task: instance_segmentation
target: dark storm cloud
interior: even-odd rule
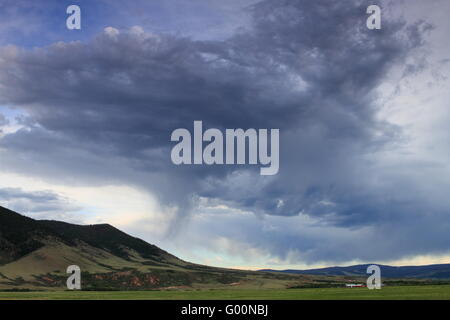
[[[261,253],[256,258],[263,258],[261,263],[276,268],[283,268],[287,265],[303,264],[314,265],[325,263],[341,264],[358,261],[371,262],[390,262],[406,256],[441,254],[448,244],[447,230],[450,226],[448,219],[441,213],[439,223],[429,217],[413,215],[395,222],[382,222],[376,225],[359,228],[341,228],[325,224],[318,221],[310,221],[299,216],[281,218],[267,215],[264,219],[256,220],[250,215],[241,214],[233,215],[218,214],[205,216],[188,225],[180,231],[178,246],[182,247],[186,250],[200,246],[206,250],[210,250],[213,256],[227,254],[249,260],[243,263],[255,263],[255,257],[249,256],[252,252],[249,248],[255,249]],[[230,239],[231,241],[223,243],[216,239]]]
[[[411,197],[413,188],[407,178],[397,179],[380,172],[370,156],[399,137],[399,129],[377,119],[376,89],[392,67],[409,68],[403,61],[423,44],[423,33],[429,26],[423,23],[408,25],[403,22],[383,20],[383,30],[373,31],[366,29],[366,1],[263,1],[251,8],[253,24],[225,41],[199,41],[168,35],[157,35],[135,28],[126,31],[109,28],[88,42],[57,43],[49,47],[30,50],[8,47],[3,48],[0,57],[0,102],[20,108],[29,115],[21,120],[26,128],[2,138],[0,148],[7,151],[2,160],[9,168],[54,179],[69,179],[91,183],[108,183],[116,181],[137,185],[156,193],[164,204],[177,204],[185,214],[197,197],[207,197],[260,214],[290,216],[302,213],[322,218],[333,226],[360,226],[400,221],[407,215],[418,216],[428,203],[421,197]],[[281,136],[280,174],[262,178],[254,168],[231,166],[174,166],[170,160],[170,133],[177,128],[192,128],[193,120],[202,120],[205,127],[226,128],[280,128]],[[378,177],[389,178],[379,183]]]
[[[139,169],[163,170],[172,178],[188,176],[177,183],[183,185],[188,183],[188,191],[207,175],[225,174],[225,168],[174,168],[163,154],[168,154],[168,137],[173,129],[192,126],[192,120],[201,119],[208,127],[231,128],[237,127],[281,128],[287,137],[291,128],[301,128],[292,141],[282,137],[282,170],[291,176],[291,159],[306,153],[325,162],[321,166],[335,165],[328,161],[346,162],[350,159],[334,159],[344,148],[346,155],[362,152],[373,144],[373,132],[381,125],[375,122],[369,94],[389,66],[403,57],[418,41],[416,32],[402,40],[399,34],[402,24],[385,25],[386,32],[370,33],[365,27],[364,7],[358,3],[333,4],[329,1],[307,2],[285,1],[283,5],[266,2],[254,6],[254,29],[222,42],[201,42],[169,36],[154,36],[135,29],[125,33],[110,29],[88,43],[58,43],[48,48],[16,52],[12,49],[5,49],[1,80],[7,86],[1,91],[4,101],[24,108],[31,115],[28,120],[50,132],[44,137],[38,127],[3,140],[4,145],[28,151],[35,146],[56,148],[49,136],[64,140],[74,140],[78,147],[96,153],[131,159]],[[246,197],[236,200],[271,213],[275,200],[252,201]],[[309,130],[315,130],[304,146],[294,144]],[[302,205],[295,204],[280,214],[297,214]],[[227,191],[207,191],[210,196],[219,196]],[[201,194],[200,185],[191,190]],[[276,186],[269,186],[269,192],[276,192]],[[308,167],[308,160],[301,163]]]

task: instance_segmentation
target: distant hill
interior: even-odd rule
[[[399,266],[399,267],[384,265],[378,265],[381,270],[381,274],[383,278],[404,278],[427,279],[450,279],[450,264],[434,264],[436,265],[416,266]],[[356,265],[344,267],[330,267],[317,269],[301,270],[279,270],[265,269],[259,271],[279,272],[293,274],[311,275],[334,276],[344,276],[367,277],[366,268],[371,264],[363,264],[361,265]]]

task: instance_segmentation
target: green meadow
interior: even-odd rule
[[[450,300],[450,285],[423,285],[421,286],[401,286],[385,287],[380,290],[370,290],[366,288],[318,288],[296,289],[248,289],[236,290],[228,289],[216,290],[212,289],[208,290],[175,290],[153,291],[86,291],[8,292],[0,292],[0,300],[47,300],[253,300],[366,300]]]

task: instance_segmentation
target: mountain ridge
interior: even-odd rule
[[[396,266],[377,264],[380,268],[382,277],[387,278],[406,278],[429,279],[450,279],[450,264],[436,264],[417,266]],[[292,269],[279,270],[271,269],[262,269],[258,271],[266,272],[274,272],[294,274],[313,275],[345,276],[353,276],[360,277],[367,276],[366,270],[370,264],[361,264],[357,265],[345,266],[343,267],[339,266],[311,269],[306,269],[302,270]]]
[[[75,238],[96,247],[100,247],[109,251],[127,260],[130,258],[129,254],[122,248],[115,246],[118,242],[124,247],[128,246],[130,248],[135,250],[145,258],[160,258],[164,259],[165,256],[172,256],[170,258],[179,259],[163,250],[138,238],[131,236],[109,224],[78,225],[60,221],[52,220],[36,220],[41,224],[68,238],[73,239]]]

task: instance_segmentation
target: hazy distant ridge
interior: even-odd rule
[[[435,265],[417,266],[398,266],[400,267],[385,265],[380,265],[382,277],[389,278],[412,278],[435,279],[450,279],[450,264],[433,264]],[[361,265],[355,265],[344,267],[331,267],[306,270],[295,270],[291,269],[285,270],[280,270],[264,269],[259,271],[266,271],[287,273],[311,275],[329,275],[352,276],[366,276],[367,267],[371,264],[363,264]]]

